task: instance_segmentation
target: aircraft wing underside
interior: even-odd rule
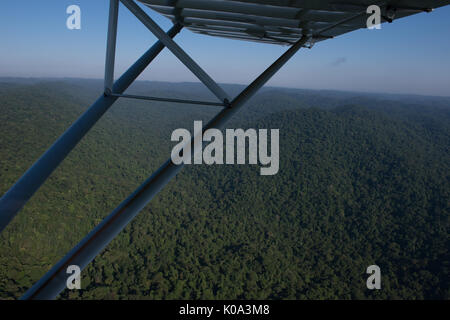
[[[450,3],[448,0],[397,0],[387,1],[365,0],[350,1],[322,0],[183,0],[138,0],[175,22],[179,23],[194,32],[206,35],[260,42],[288,45],[295,43],[303,35],[310,35],[310,44],[344,34],[358,29],[367,27],[367,21],[371,13],[367,13],[368,6],[377,5],[381,10],[381,22],[387,22],[421,12],[427,12]]]

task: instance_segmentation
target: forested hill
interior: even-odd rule
[[[62,293],[61,298],[82,299],[428,299],[449,299],[450,127],[450,98],[439,98],[266,88],[232,122],[229,127],[280,129],[280,170],[276,176],[260,176],[258,165],[187,166],[82,273],[82,290]],[[215,108],[124,100],[115,105],[68,157],[0,236],[0,299],[18,298],[56,262],[169,157],[172,146],[170,135],[174,128],[192,129],[193,121],[211,119]],[[0,79],[0,194],[4,193],[42,153],[101,93],[102,81],[72,79],[60,80]],[[131,93],[194,99],[213,99],[200,85],[139,82],[132,88]],[[366,288],[366,268],[373,263],[381,267],[382,290],[371,291]],[[238,93],[242,86],[229,85],[225,88],[232,94]]]

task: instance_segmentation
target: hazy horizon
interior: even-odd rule
[[[396,92],[367,91],[353,90],[344,90],[328,88],[319,89],[319,88],[294,87],[271,85],[265,85],[262,89],[271,89],[269,88],[278,89],[298,90],[313,91],[320,91],[344,93],[349,93],[373,95],[405,96],[413,97],[415,96],[419,97],[440,98],[450,98],[450,93],[447,95],[438,95],[420,94]],[[32,80],[36,81],[43,80],[53,81],[74,80],[86,80],[104,82],[103,78],[75,77],[32,77],[4,76],[0,75],[0,81],[7,80]],[[152,83],[187,84],[196,84],[200,86],[205,86],[199,81],[175,81],[153,80],[140,79],[135,81],[137,83],[148,82]],[[228,86],[239,86],[246,87],[248,84],[220,82],[217,84]],[[209,90],[205,87],[206,90]]]

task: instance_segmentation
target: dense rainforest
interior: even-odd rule
[[[274,88],[264,88],[229,124],[228,128],[278,128],[280,132],[280,169],[276,176],[260,176],[258,165],[188,165],[165,188],[82,273],[82,289],[62,292],[60,299],[449,299],[450,127],[450,98],[371,94]],[[0,299],[17,299],[171,155],[171,131],[177,128],[192,129],[193,120],[209,120],[218,111],[211,107],[173,104],[123,99],[114,105],[80,143],[0,236]],[[101,93],[102,81],[74,79],[6,79],[0,79],[0,195],[4,193],[51,144]],[[130,89],[130,93],[192,99],[213,99],[200,84],[186,83],[174,84],[140,81]],[[368,290],[366,268],[374,263],[381,268],[381,290]],[[231,95],[236,95],[243,87],[236,85],[225,85]]]

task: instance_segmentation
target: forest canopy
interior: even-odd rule
[[[271,88],[266,88],[230,123],[229,128],[278,128],[280,135],[280,168],[275,176],[260,176],[258,165],[188,165],[82,273],[82,290],[63,291],[61,299],[449,299],[450,98],[419,97]],[[122,100],[114,105],[47,181],[0,236],[0,299],[18,298],[171,155],[170,133],[177,128],[190,128],[194,120],[208,121],[216,111],[204,107]],[[102,87],[101,81],[73,79],[59,80],[0,79],[0,194],[4,193],[51,144],[95,99]],[[209,99],[209,95],[200,84],[137,82],[130,93],[190,99]],[[368,290],[366,268],[374,263],[381,268],[382,290]],[[240,91],[240,86],[225,87],[232,95]]]

